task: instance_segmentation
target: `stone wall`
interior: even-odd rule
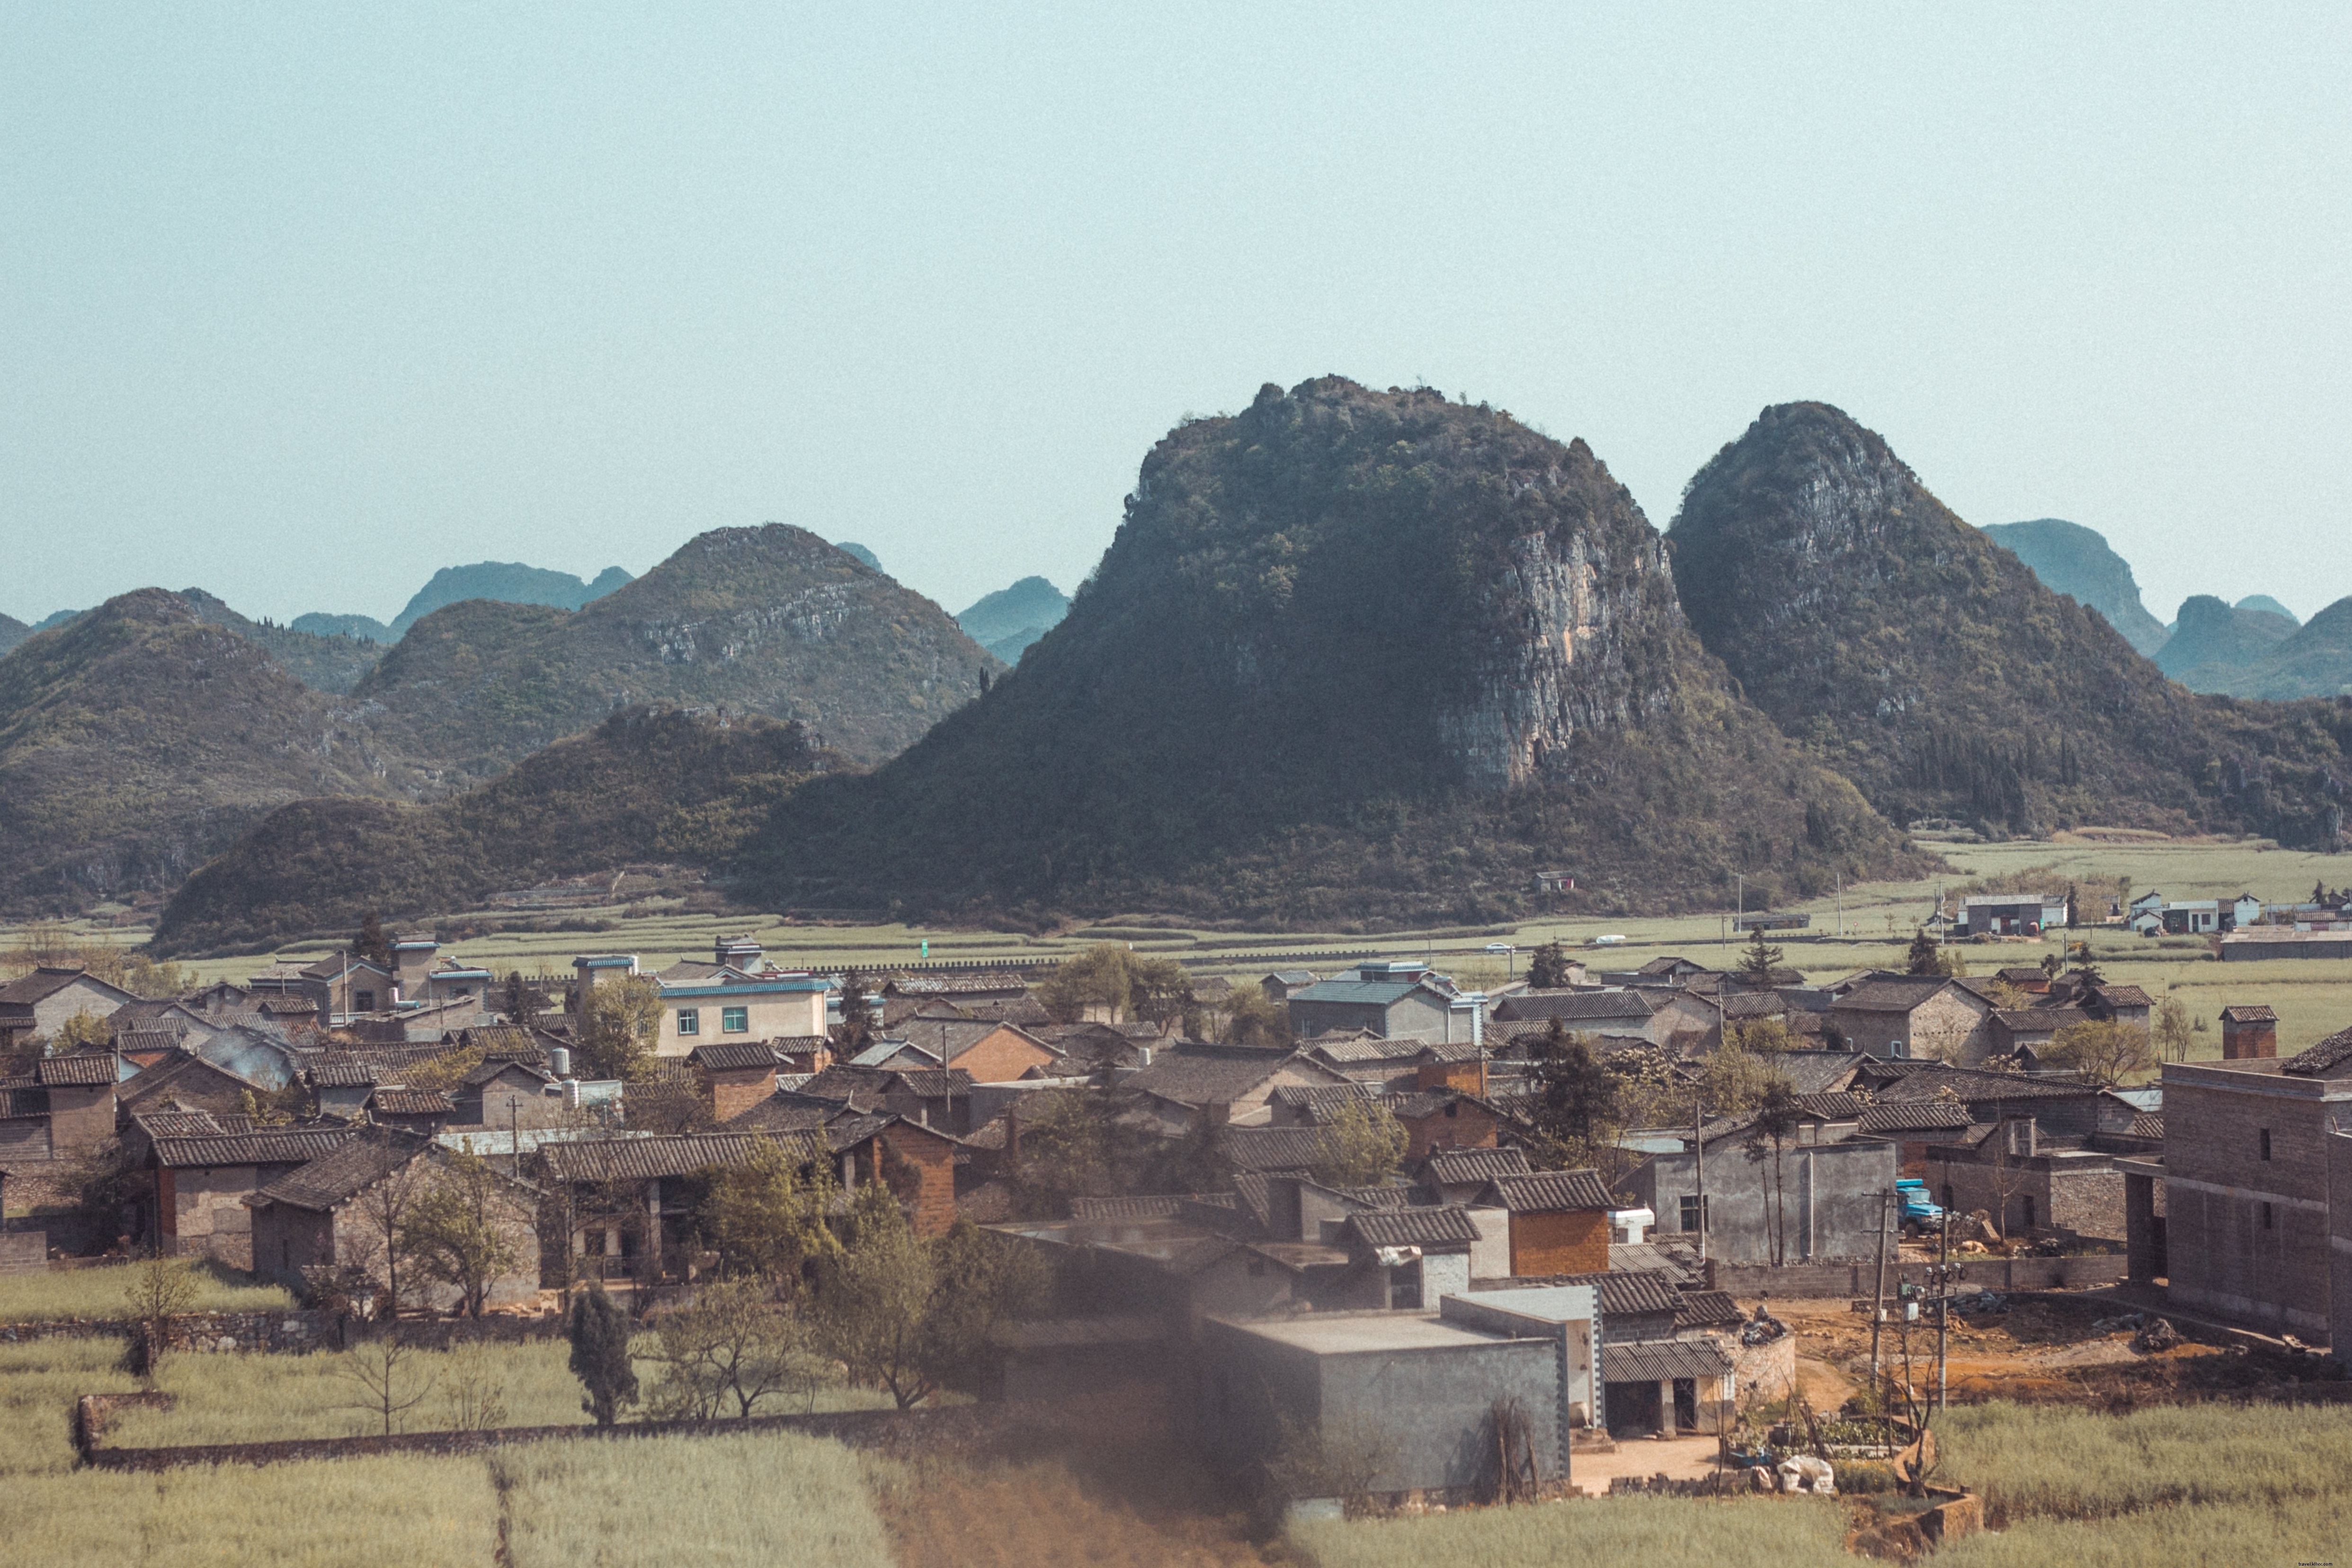
[[[373,1324],[342,1312],[302,1310],[272,1310],[257,1311],[194,1313],[173,1317],[167,1331],[167,1349],[185,1352],[262,1352],[299,1353],[320,1349],[337,1349],[394,1331],[403,1342],[422,1348],[445,1349],[456,1340],[488,1340],[505,1342],[561,1336],[564,1329],[560,1316],[492,1316],[478,1321],[453,1319],[401,1319],[395,1326]],[[0,1324],[0,1343],[55,1338],[128,1338],[133,1326],[128,1320],[108,1319]]]
[[[1711,1259],[1706,1266],[1707,1289],[1726,1290],[1740,1298],[1823,1299],[1861,1299],[1874,1294],[1877,1278],[1876,1262],[1869,1258],[1841,1263],[1789,1266],[1777,1269],[1765,1265],[1727,1264]],[[1962,1283],[1996,1290],[2078,1289],[2111,1284],[2126,1277],[2126,1258],[2120,1255],[2060,1258],[2022,1257],[2014,1258],[1971,1257],[1960,1260]],[[1886,1290],[1891,1301],[1898,1280],[1927,1284],[1927,1266],[1914,1261],[1897,1265],[1891,1258],[1886,1268]]]
[[[1761,1346],[1746,1346],[1738,1343],[1736,1334],[1719,1337],[1733,1359],[1736,1396],[1743,1404],[1751,1401],[1771,1402],[1786,1396],[1796,1385],[1796,1336],[1793,1332]]]
[[[46,1271],[47,1237],[45,1231],[29,1230],[0,1233],[0,1276]]]

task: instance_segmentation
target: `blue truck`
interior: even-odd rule
[[[1899,1206],[1899,1219],[1903,1228],[1923,1231],[1939,1228],[1944,1219],[1944,1209],[1931,1199],[1925,1183],[1916,1179],[1901,1179],[1895,1184],[1896,1200]]]

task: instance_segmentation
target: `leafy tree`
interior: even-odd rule
[[[629,975],[599,982],[589,987],[574,1028],[574,1045],[583,1075],[593,1079],[635,1081],[649,1077],[654,1068],[653,1052],[658,1035],[661,1006],[658,984],[646,976]]]
[[[1174,958],[1132,958],[1129,968],[1129,991],[1127,1005],[1129,1015],[1165,1027],[1171,1018],[1191,1020],[1198,1006],[1189,973]]]
[[[657,1419],[712,1420],[731,1402],[735,1417],[749,1418],[761,1400],[814,1391],[819,1366],[807,1349],[807,1329],[793,1313],[770,1295],[764,1283],[750,1279],[730,1279],[705,1285],[693,1306],[667,1313],[660,1321],[657,1357],[665,1370],[649,1400],[649,1414]]]
[[[50,1054],[64,1055],[81,1050],[105,1047],[112,1038],[108,1024],[87,1009],[79,1011],[59,1026],[50,1041]]]
[[[543,990],[530,984],[519,970],[510,970],[504,982],[502,1010],[509,1024],[529,1024],[549,1006],[551,999]]]
[[[1382,1105],[1363,1097],[1349,1096],[1326,1115],[1318,1133],[1311,1177],[1327,1186],[1351,1187],[1375,1184],[1395,1172],[1410,1142],[1407,1132],[1394,1114]]]
[[[841,1245],[826,1220],[839,1194],[828,1163],[819,1160],[811,1174],[803,1175],[799,1163],[781,1143],[767,1139],[746,1163],[716,1173],[700,1210],[703,1231],[730,1271],[761,1279],[771,1291],[795,1292],[812,1268],[838,1255]]]
[[[1767,1065],[1745,1048],[1735,1033],[1728,1035],[1707,1058],[1699,1081],[1703,1100],[1719,1115],[1741,1115],[1759,1105],[1774,1078]]]
[[[1532,956],[1528,976],[1530,987],[1536,989],[1560,989],[1569,985],[1571,974],[1570,962],[1559,941],[1555,939],[1537,948]]]
[[[458,1289],[465,1316],[479,1319],[495,1279],[520,1268],[523,1258],[509,1236],[530,1222],[531,1213],[481,1156],[464,1148],[447,1156],[446,1167],[418,1198],[400,1232],[402,1246],[426,1278]]]
[[[134,950],[124,956],[121,977],[114,983],[143,999],[163,999],[183,995],[198,988],[202,979],[195,971],[173,962],[153,960],[145,952]]]
[[[2086,1084],[2113,1086],[2156,1065],[2147,1031],[2112,1020],[2085,1020],[2057,1030],[2047,1056],[2051,1062],[2074,1072]]]
[[[675,1059],[646,1058],[645,1074],[625,1087],[624,1116],[628,1127],[640,1131],[676,1134],[709,1131],[718,1126],[713,1101],[701,1079],[688,1063]]]
[[[1201,1018],[1208,1038],[1218,1043],[1275,1047],[1287,1045],[1291,1038],[1286,1005],[1270,998],[1257,984],[1235,984],[1221,999],[1202,1005]]]
[[[187,1261],[155,1252],[134,1267],[125,1295],[135,1329],[130,1353],[133,1372],[151,1388],[166,1351],[171,1320],[194,1310],[199,1286]]]
[[[1740,956],[1739,972],[1743,978],[1758,989],[1770,988],[1774,970],[1779,967],[1783,957],[1783,949],[1767,945],[1761,926],[1751,928],[1751,942]]]
[[[394,1166],[388,1173],[363,1190],[353,1202],[356,1235],[383,1260],[384,1315],[396,1319],[401,1305],[403,1268],[409,1258],[409,1249],[404,1238],[415,1206],[424,1196],[429,1184],[429,1169],[423,1159],[410,1159]],[[404,1135],[395,1131],[375,1131],[360,1135],[400,1140]]]
[[[1785,1264],[1787,1250],[1785,1152],[1803,1121],[1802,1107],[1788,1080],[1774,1076],[1768,1083],[1757,1104],[1745,1147],[1748,1159],[1759,1163],[1769,1155],[1772,1162],[1769,1242],[1772,1262],[1776,1267]]]
[[[1137,980],[1136,957],[1129,948],[1116,942],[1095,944],[1058,964],[1035,988],[1036,998],[1058,1022],[1078,1022],[1090,1012],[1102,1012],[1110,1022],[1117,1022],[1134,999]]]
[[[2065,924],[2068,929],[2077,929],[2079,924],[2077,905],[2078,900],[2078,892],[2074,884],[2069,883],[2065,898]]]
[[[605,1292],[600,1280],[573,1295],[567,1325],[570,1349],[569,1367],[588,1392],[582,1406],[601,1427],[614,1426],[620,1407],[639,1401],[638,1381],[629,1353],[630,1326],[625,1313]]]
[[[1017,1108],[1021,1153],[1013,1177],[1024,1208],[1033,1213],[1066,1214],[1071,1197],[1106,1194],[1112,1188],[1112,1136],[1108,1119],[1087,1089],[1054,1090],[1031,1098]]]
[[[390,942],[376,910],[371,909],[364,912],[360,930],[349,946],[352,957],[371,963],[388,972],[392,967],[392,954]]]
[[[1596,1056],[1587,1037],[1569,1033],[1560,1020],[1554,1017],[1535,1048],[1530,1076],[1533,1091],[1532,1118],[1542,1141],[1544,1163],[1567,1168],[1594,1163],[1595,1152],[1622,1115],[1620,1079]]]
[[[1906,952],[1906,973],[1916,976],[1941,975],[1947,972],[1937,943],[1921,928],[1915,931],[1915,937]]]
[[[870,999],[874,993],[871,984],[859,969],[845,969],[841,980],[841,1021],[833,1031],[835,1054],[845,1060],[862,1052],[874,1043],[875,1035]]]
[[[916,1237],[886,1191],[869,1184],[853,1203],[854,1238],[844,1255],[825,1268],[815,1303],[817,1342],[860,1381],[882,1387],[903,1410],[979,1371],[986,1363],[989,1331],[1000,1318],[1024,1309],[1034,1300],[1039,1282],[1034,1258],[962,1220],[950,1235],[929,1244]]]
[[[1736,1037],[1742,1048],[1752,1054],[1780,1052],[1801,1049],[1803,1046],[1802,1037],[1781,1016],[1764,1016],[1728,1026],[1725,1033]]]

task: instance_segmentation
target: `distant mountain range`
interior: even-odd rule
[[[2130,566],[2096,531],[2063,520],[2044,519],[2023,522],[1986,525],[1978,531],[2015,554],[2049,587],[2095,609],[2142,655],[2154,657],[2168,637],[2168,629],[2145,608]]]
[[[1071,601],[1045,578],[1032,575],[982,598],[955,617],[966,632],[1007,665],[1018,663],[1023,653],[1066,616]]]
[[[702,534],[647,574],[575,610],[467,598],[422,616],[394,647],[255,622],[201,591],[138,590],[18,642],[0,660],[0,912],[71,911],[103,899],[166,892],[270,809],[306,795],[422,801],[491,779],[555,741],[593,729],[617,710],[656,702],[799,722],[846,765],[878,762],[905,747],[1003,668],[935,605],[804,531],[774,524]]]
[[[363,616],[310,613],[294,618],[292,629],[321,635],[352,637],[386,644],[397,642],[416,621],[440,608],[469,599],[576,609],[630,583],[632,575],[618,566],[606,567],[592,583],[567,573],[515,563],[485,562],[469,565],[440,568],[388,626]]]

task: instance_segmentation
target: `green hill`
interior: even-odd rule
[[[2057,518],[2014,523],[1985,525],[1979,531],[2020,558],[2045,585],[2100,612],[2138,653],[2152,657],[2166,640],[2169,630],[2145,608],[2129,563],[2111,548],[2102,533]]]
[[[1896,821],[1952,816],[2013,832],[2091,823],[2250,830],[2301,844],[2332,839],[2352,706],[2271,709],[2197,699],[2170,682],[2098,614],[2051,591],[2022,563],[1954,516],[1874,433],[1824,404],[1769,407],[1693,479],[1668,540],[1689,621],[1756,703]]]
[[[125,595],[26,641],[0,660],[0,910],[26,913],[80,909],[100,899],[168,890],[270,808],[303,795],[390,795],[414,782],[407,768],[377,753],[354,711],[299,682],[273,655],[177,595],[150,589]]]
[[[2336,601],[2314,616],[2311,620],[2269,647],[2233,683],[2232,689],[2241,695],[2275,700],[2312,697],[2352,696],[2352,597]]]
[[[182,589],[178,595],[200,619],[235,631],[266,651],[299,681],[315,690],[338,694],[350,693],[382,657],[383,649],[373,641],[346,636],[324,636],[250,619],[200,588]]]
[[[394,919],[473,908],[492,892],[654,860],[705,868],[723,861],[772,805],[829,761],[813,750],[802,727],[758,718],[728,720],[667,709],[639,709],[612,716],[592,731],[546,748],[490,784],[427,806],[360,799],[305,799],[273,811],[187,880],[165,909],[154,943],[161,952],[254,951],[300,936],[352,930],[369,909]]]
[[[826,744],[866,762],[907,747],[936,720],[978,693],[982,675],[998,668],[937,605],[803,530],[773,524],[705,532],[642,577],[576,611],[473,599],[446,606],[415,624],[354,694],[386,710],[385,730],[411,755],[432,758],[467,778],[486,779],[552,741],[590,728],[618,708],[664,700],[802,721]]]
[[[4,614],[0,614],[0,656],[4,656],[33,635],[33,628],[24,623]]]
[[[955,616],[960,626],[994,656],[1008,664],[1017,663],[1023,652],[1066,616],[1070,601],[1047,578],[1031,576],[988,595]]]
[[[397,639],[385,624],[362,615],[311,612],[296,616],[289,625],[293,630],[326,637],[345,637],[388,645]]]
[[[1331,378],[1261,391],[1245,413],[1180,426],[1150,452],[1113,544],[1064,619],[987,693],[872,775],[819,780],[782,806],[742,859],[749,886],[779,900],[1034,918],[1150,909],[1262,924],[1373,925],[1527,913],[1538,868],[1575,873],[1574,909],[1667,908],[1727,900],[1734,872],[1748,872],[1751,897],[1804,894],[1915,862],[1845,782],[1809,763],[1727,682],[1685,626],[1660,541],[1630,495],[1580,442],[1563,446],[1493,410]]]
[[[2238,693],[2256,666],[2297,629],[2289,616],[2254,608],[2231,606],[2213,595],[2195,595],[2182,603],[2170,639],[2155,658],[2164,673],[2197,692]],[[2291,696],[2315,695],[2299,689]]]

